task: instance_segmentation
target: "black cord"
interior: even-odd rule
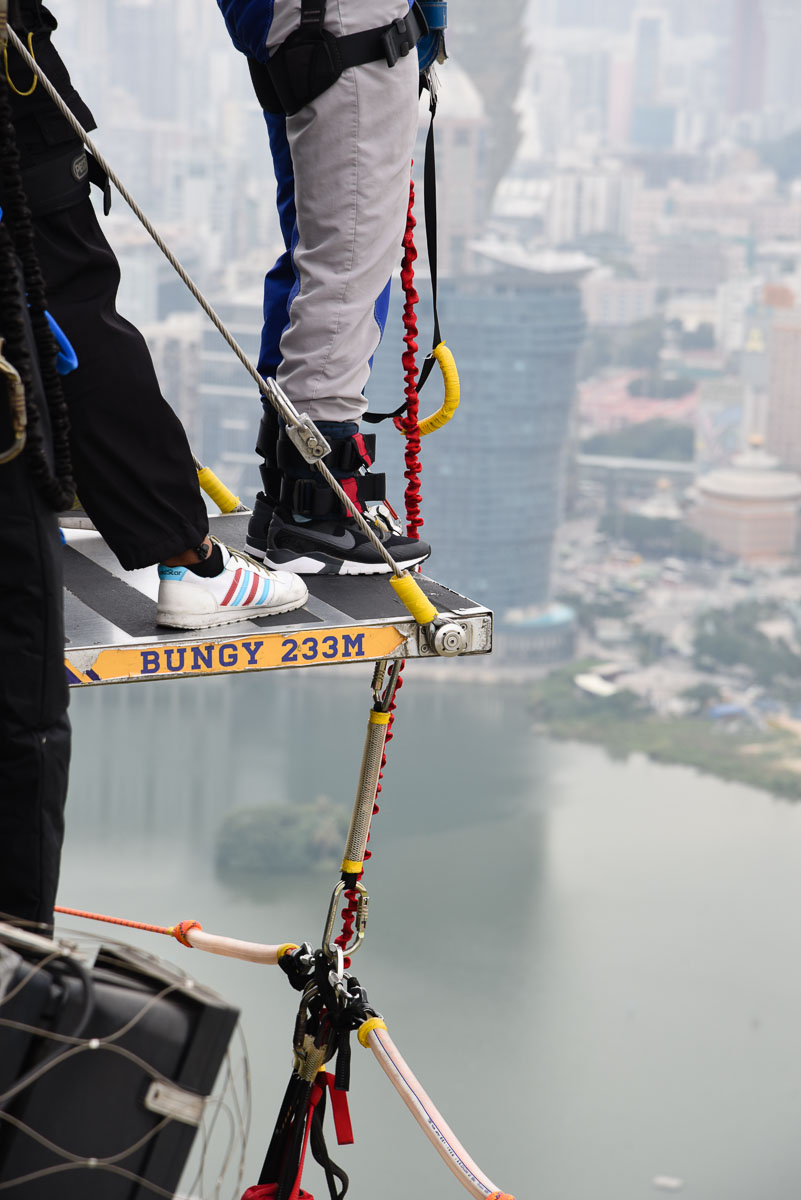
[[[33,224],[22,183],[20,160],[13,127],[5,73],[0,71],[0,193],[4,213],[0,225],[0,316],[5,343],[4,353],[18,371],[25,390],[27,417],[27,439],[25,453],[34,481],[47,504],[58,512],[67,509],[73,504],[75,491],[69,446],[69,418],[56,365],[57,349],[46,315],[45,287],[35,250]],[[34,398],[34,373],[24,316],[25,297],[20,286],[20,266],[41,378],[51,426],[53,457],[52,467],[47,453],[42,419]]]

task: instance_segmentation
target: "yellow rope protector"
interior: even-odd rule
[[[403,603],[419,625],[425,626],[431,623],[439,614],[432,602],[425,596],[417,581],[405,570],[400,576],[392,576],[389,581]]]
[[[374,710],[371,710],[369,714],[368,723],[374,725],[388,725],[390,720],[391,715],[388,711],[386,712]]]
[[[357,1033],[358,1039],[364,1048],[368,1048],[368,1036],[373,1029],[380,1029],[387,1030],[387,1026],[383,1019],[379,1017],[374,1017],[366,1020],[359,1028]]]
[[[279,960],[286,954],[299,948],[297,944],[291,943],[286,943],[279,946],[276,953],[277,960]]]
[[[460,382],[457,367],[452,353],[443,341],[434,348],[432,353],[438,364],[442,375],[445,389],[443,403],[436,412],[419,422],[419,436],[424,436],[444,426],[452,419],[460,402]]]
[[[342,873],[350,875],[356,875],[362,872],[364,864],[363,860],[359,861],[347,859],[343,859],[341,867]]]
[[[240,499],[224,485],[210,468],[203,466],[198,468],[198,481],[201,488],[217,505],[221,512],[226,514],[236,511],[241,505]]]

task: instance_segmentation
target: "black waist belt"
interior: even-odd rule
[[[325,10],[325,3],[313,7],[305,1],[302,6],[301,26],[274,51],[266,64],[249,58],[249,68],[257,97],[265,111],[293,115],[335,83],[345,69],[384,59],[390,68],[402,57],[406,57],[428,31],[425,17],[416,3],[407,15],[385,26],[337,37],[322,27]]]

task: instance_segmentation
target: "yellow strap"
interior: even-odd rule
[[[369,714],[369,719],[368,723],[374,725],[385,725],[389,723],[391,713],[382,711],[371,710]]]
[[[389,581],[401,600],[418,624],[427,625],[438,617],[438,611],[430,600],[425,596],[417,581],[405,570],[401,576],[392,576]]]
[[[452,419],[460,402],[460,381],[453,354],[443,341],[431,351],[438,364],[442,373],[445,391],[442,404],[437,411],[419,422],[419,436],[424,436],[444,426]]]
[[[363,861],[359,861],[343,859],[341,867],[342,872],[349,875],[357,874],[361,872],[364,864]]]
[[[12,80],[9,72],[7,48],[3,46],[3,59],[6,78],[13,92],[19,96],[24,97],[30,96],[34,91],[38,82],[38,75],[34,71],[33,76],[33,81],[28,89],[25,91],[18,89]],[[33,31],[29,32],[27,41],[29,53],[35,58],[33,48]]]
[[[279,946],[277,950],[277,959],[279,960],[286,954],[299,948],[297,944],[291,943],[286,943]]]
[[[219,508],[222,513],[230,513],[235,511],[239,506],[241,502],[219,479],[210,468],[204,466],[198,469],[198,481],[200,486]]]
[[[387,1030],[386,1024],[382,1018],[378,1017],[374,1017],[366,1020],[360,1027],[357,1034],[359,1042],[366,1048],[368,1048],[368,1036],[373,1029],[382,1029]]]

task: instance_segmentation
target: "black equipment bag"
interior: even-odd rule
[[[146,953],[103,942],[92,967],[71,947],[0,924],[0,1183],[20,1182],[7,1191],[12,1200],[153,1200],[154,1192],[142,1179],[172,1195],[177,1187],[202,1114],[203,1098],[210,1094],[238,1019],[238,1011],[172,966]],[[60,1154],[34,1137],[34,1133],[65,1152]]]

